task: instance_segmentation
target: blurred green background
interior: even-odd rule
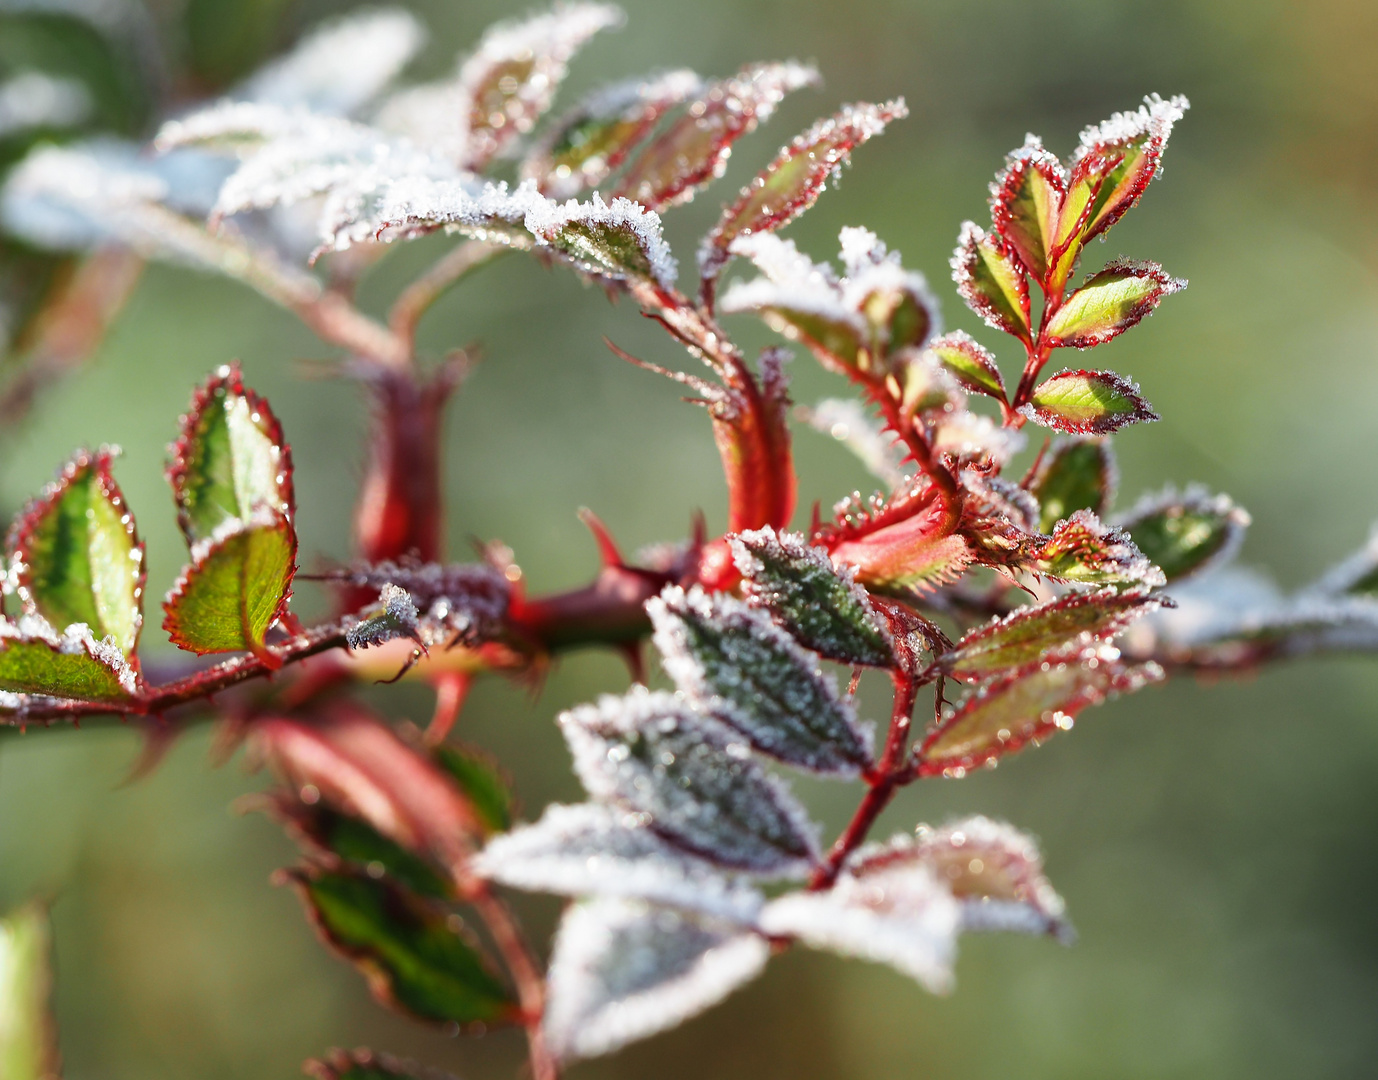
[[[1092,259],[1119,254],[1158,260],[1192,287],[1095,359],[1136,378],[1164,420],[1119,436],[1123,507],[1143,490],[1196,479],[1236,497],[1256,520],[1242,556],[1295,586],[1360,544],[1378,510],[1378,278],[1378,7],[1369,0],[1172,0],[1132,5],[1100,0],[963,0],[628,3],[628,27],[596,40],[578,60],[563,99],[602,80],[674,64],[722,75],[758,57],[813,59],[827,78],[822,92],[802,92],[734,156],[727,179],[667,224],[683,263],[719,205],[794,132],[843,101],[905,95],[913,115],[858,153],[854,167],[790,233],[819,259],[833,254],[839,226],[865,223],[931,279],[949,322],[999,346],[956,302],[946,262],[961,220],[984,214],[987,181],[1028,129],[1065,154],[1081,129],[1153,91],[1191,96],[1159,181]],[[577,1067],[574,1077],[850,1078],[1371,1077],[1378,1050],[1378,660],[1329,658],[1217,683],[1184,680],[1087,713],[1072,734],[964,781],[929,782],[907,791],[883,822],[885,832],[976,810],[1008,819],[1041,837],[1049,871],[1082,935],[1074,948],[1004,935],[963,939],[955,995],[936,999],[888,969],[794,951],[724,1007],[614,1058]],[[296,1076],[299,1060],[333,1045],[370,1045],[445,1066],[465,1078],[515,1076],[522,1054],[514,1033],[455,1041],[382,1014],[352,971],[316,946],[293,897],[266,881],[293,853],[273,825],[226,809],[263,778],[211,765],[209,732],[185,738],[151,779],[122,784],[139,746],[134,731],[35,731],[0,742],[0,905],[43,891],[56,898],[57,1002],[68,1080],[260,1080]],[[652,325],[565,274],[514,257],[485,268],[427,319],[420,339],[430,354],[478,341],[486,359],[450,412],[446,482],[452,555],[466,559],[469,535],[510,542],[536,590],[577,585],[595,569],[594,549],[573,510],[592,506],[628,547],[683,535],[695,507],[720,526],[725,499],[704,415],[679,403],[675,387],[612,359],[600,336],[658,363],[687,363]],[[22,430],[4,434],[0,505],[12,512],[79,443],[118,442],[126,451],[117,473],[149,544],[150,596],[169,586],[183,557],[160,467],[191,386],[215,365],[239,356],[253,385],[270,396],[295,447],[304,553],[345,556],[364,414],[351,386],[302,380],[298,362],[329,354],[305,329],[238,286],[192,272],[153,267],[91,367],[44,397]],[[626,684],[616,659],[592,653],[563,660],[538,697],[494,679],[480,684],[462,720],[462,736],[496,751],[512,771],[527,814],[579,794],[551,719],[560,708]],[[265,0],[192,0],[189,12],[158,6],[207,87],[235,77],[336,5]],[[416,71],[438,73],[506,7],[436,0],[414,5],[435,35]],[[828,439],[798,432],[802,508],[869,485],[858,465]],[[445,245],[437,239],[394,251],[363,288],[374,310]],[[830,831],[844,821],[856,791],[819,783],[797,786]],[[795,399],[806,403],[843,389],[803,356],[794,365]],[[390,715],[424,720],[430,701],[413,687],[377,695]],[[552,899],[519,899],[542,946],[559,911]],[[0,63],[23,66],[30,44],[9,36]],[[768,337],[744,322],[740,338],[753,346]]]

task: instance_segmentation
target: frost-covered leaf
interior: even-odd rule
[[[84,623],[97,638],[109,638],[126,658],[134,656],[142,623],[141,603],[145,577],[143,544],[138,540],[132,516],[111,473],[115,450],[103,449],[93,453],[83,451],[76,454],[42,496],[30,502],[12,526],[7,540],[11,578],[25,611],[40,616],[57,629]]]
[[[1108,584],[1162,586],[1166,581],[1163,572],[1136,547],[1128,534],[1121,529],[1105,526],[1090,510],[1078,510],[1068,518],[1058,522],[1051,536],[1039,545],[1028,568],[1036,572],[1062,581],[1090,585]]]
[[[904,269],[898,252],[893,252],[869,230],[857,227],[844,227],[839,234],[841,257],[846,273],[840,284],[844,308],[860,313],[869,330],[869,350],[878,363],[884,357],[898,358],[924,346],[932,336],[941,333],[941,321],[938,304],[922,274]],[[903,364],[892,363],[885,366],[893,369]]]
[[[291,455],[279,423],[266,401],[244,386],[238,364],[221,367],[193,396],[191,406],[182,419],[179,438],[172,448],[168,475],[178,506],[178,520],[189,545],[204,539],[231,520],[246,521],[264,507],[290,519],[294,514]]]
[[[1064,370],[1046,380],[1034,390],[1028,403],[1021,407],[1020,412],[1035,423],[1067,433],[1105,435],[1131,423],[1155,421],[1160,418],[1141,396],[1135,384],[1112,372],[1077,370]]]
[[[452,917],[385,880],[350,870],[298,869],[284,872],[283,879],[295,886],[321,939],[360,970],[376,1000],[387,1007],[421,1020],[442,1024],[492,1023],[515,1019],[516,1001],[477,946],[453,927]]]
[[[957,290],[970,309],[991,327],[1027,341],[1030,335],[1030,301],[1024,268],[1016,261],[1004,240],[997,234],[989,235],[972,221],[964,223],[950,263]]]
[[[791,892],[767,904],[758,923],[765,934],[796,938],[813,947],[889,964],[930,990],[941,994],[951,988],[956,936],[960,925],[960,907],[950,891],[927,866],[913,862],[846,867],[828,892]]]
[[[347,1050],[334,1049],[321,1059],[311,1059],[303,1063],[303,1073],[315,1080],[454,1080],[453,1077],[429,1067],[424,1067],[365,1049]]]
[[[537,204],[525,216],[525,226],[536,239],[539,251],[550,250],[582,272],[613,281],[636,280],[653,281],[665,288],[673,288],[677,272],[676,263],[662,235],[659,215],[626,199],[616,198],[607,205],[596,192],[588,203],[569,202],[560,206]]]
[[[1185,288],[1185,280],[1172,278],[1157,263],[1116,260],[1094,275],[1064,300],[1044,329],[1043,340],[1053,346],[1085,348],[1105,343],[1139,322],[1156,308],[1161,299]]]
[[[434,748],[432,755],[435,762],[457,786],[468,802],[479,827],[487,833],[506,831],[512,826],[515,800],[507,778],[491,756],[473,747],[450,744],[442,744]]]
[[[855,568],[857,581],[871,590],[910,599],[956,579],[972,560],[972,552],[960,535],[946,531],[946,515],[939,499],[929,499],[914,512],[893,523],[866,528],[864,534],[830,545],[833,562]]]
[[[543,194],[553,198],[570,198],[580,191],[598,185],[617,169],[671,108],[701,91],[703,82],[691,71],[682,69],[642,78],[636,78],[605,87],[594,93],[553,126],[521,166],[521,178],[535,181]]]
[[[355,650],[376,646],[404,637],[420,641],[418,611],[409,593],[396,585],[387,582],[380,592],[378,605],[346,630],[346,640],[349,648]]]
[[[768,118],[787,93],[818,81],[813,68],[791,62],[751,65],[732,78],[713,83],[671,125],[630,162],[615,191],[655,211],[692,198],[696,189],[722,175],[733,143]]]
[[[606,898],[571,907],[562,922],[551,959],[544,1029],[552,1051],[563,1061],[607,1054],[629,1043],[670,1028],[707,1009],[762,972],[771,950],[763,938],[735,923],[633,901]]]
[[[1003,401],[1006,395],[1003,379],[992,354],[963,331],[953,331],[931,342],[927,349],[944,368],[950,372],[966,389],[985,394]]]
[[[593,803],[572,806],[550,805],[537,824],[520,827],[508,834],[495,837],[470,864],[476,873],[511,887],[574,896],[611,896],[637,899],[750,923],[759,910],[763,899],[755,889],[726,877],[712,864],[688,854],[661,837],[637,814]]]
[[[559,722],[572,751],[576,770],[586,789],[596,798],[647,815],[649,825],[670,840],[718,865],[775,876],[804,872],[817,857],[816,841],[802,806],[751,758],[747,747],[732,730],[694,712],[677,696],[636,687],[624,697],[603,696],[598,705],[585,705],[561,714]]]
[[[1038,137],[1029,134],[1023,147],[1009,155],[1004,171],[998,175],[991,187],[991,210],[995,231],[1009,243],[1028,271],[1038,280],[1045,281],[1066,183],[1066,173],[1056,157],[1044,149]]]
[[[40,902],[32,901],[0,917],[0,1075],[9,1080],[59,1080],[61,1063],[51,1002],[53,989],[52,932],[47,906]]]
[[[192,563],[184,569],[164,602],[165,617],[163,626],[177,647],[200,654],[246,650],[273,662],[265,643],[267,631],[284,615],[296,566],[296,535],[289,520],[277,511],[261,510],[245,522],[231,518],[225,526],[193,544],[191,552]]]
[[[1036,605],[1026,606],[967,633],[958,644],[957,649],[943,658],[944,669],[957,678],[969,682],[981,681],[1011,669],[1080,652],[1099,642],[1108,641],[1136,619],[1157,610],[1161,602],[1149,597],[1146,589],[1117,590],[1113,585],[1098,590],[1071,594]]]
[[[25,131],[69,128],[86,121],[92,110],[92,100],[85,83],[75,79],[33,71],[24,71],[0,83],[0,139],[9,139]]]
[[[285,56],[268,63],[233,92],[234,98],[288,107],[300,107],[327,114],[351,115],[374,99],[393,79],[425,43],[425,30],[413,15],[401,8],[362,9],[320,24]]]
[[[851,150],[883,131],[888,122],[908,115],[902,98],[882,105],[862,104],[845,106],[837,115],[820,121],[792,141],[739,195],[706,237],[699,253],[700,272],[705,281],[715,278],[730,259],[730,246],[737,236],[779,229],[813,205],[828,183],[848,161]]]
[[[1161,568],[1169,583],[1179,581],[1232,558],[1242,541],[1250,520],[1249,514],[1224,494],[1211,496],[1202,488],[1194,486],[1180,494],[1173,488],[1145,498],[1125,515],[1118,523],[1148,559]]]
[[[670,586],[646,604],[665,670],[695,708],[723,722],[763,753],[800,768],[832,775],[852,776],[872,765],[872,754],[850,703],[842,700],[832,679],[819,670],[816,656],[802,648],[764,612],[723,593]]]
[[[920,775],[964,776],[967,772],[1070,727],[1077,712],[1112,695],[1132,692],[1164,678],[1163,670],[1152,662],[1132,667],[1119,662],[1117,650],[1103,645],[1069,661],[1035,664],[994,681],[973,693],[958,709],[927,736],[918,753]]]
[[[860,402],[853,398],[827,398],[808,409],[800,408],[796,410],[814,429],[839,441],[857,457],[872,475],[883,482],[889,490],[897,489],[905,483],[908,475],[902,464],[903,453],[892,434],[882,431],[876,420],[868,414]]]
[[[137,694],[140,685],[137,671],[133,664],[109,638],[97,642],[83,623],[72,624],[60,638],[40,619],[22,616],[18,625],[0,621],[0,689],[8,692],[114,703],[127,702]]]
[[[960,928],[964,931],[1006,930],[1052,935],[1068,943],[1074,934],[1065,918],[1065,905],[1045,877],[1040,856],[1034,839],[1007,824],[976,815],[935,828],[919,825],[915,837],[897,836],[887,843],[859,849],[848,864],[863,878],[868,870],[915,863],[929,867],[961,905]]]
[[[1364,547],[1326,573],[1313,587],[1313,591],[1321,595],[1333,595],[1378,596],[1378,526],[1371,531],[1368,541]]]
[[[743,578],[743,592],[750,601],[768,610],[796,641],[824,657],[845,663],[888,667],[895,659],[889,631],[874,609],[866,592],[856,585],[849,570],[835,566],[823,547],[810,545],[802,534],[780,533],[770,528],[742,533],[730,539],[734,561]]]
[[[1044,456],[1027,487],[1040,506],[1039,531],[1050,534],[1057,522],[1084,508],[1098,515],[1104,514],[1113,500],[1118,480],[1114,456],[1108,440],[1094,437],[1078,438],[1058,439]]]

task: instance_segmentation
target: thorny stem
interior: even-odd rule
[[[450,251],[436,262],[421,276],[408,285],[398,296],[389,313],[388,321],[391,332],[411,350],[420,319],[435,301],[472,270],[509,249],[495,246],[479,240],[467,240]]]

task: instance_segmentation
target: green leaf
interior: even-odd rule
[[[1100,516],[1107,510],[1113,498],[1117,482],[1117,470],[1109,442],[1099,437],[1059,439],[1044,457],[1028,486],[1029,491],[1037,500],[1041,509],[1039,528],[1041,532],[1050,533],[1056,524],[1078,510],[1086,509]]]
[[[989,235],[971,221],[963,224],[958,244],[951,259],[951,267],[958,292],[971,310],[993,328],[1015,336],[1027,342],[1030,335],[1030,301],[1024,268],[1018,264],[1000,235]]]
[[[467,799],[476,818],[487,833],[504,832],[511,828],[514,818],[514,797],[501,770],[490,756],[473,747],[444,744],[434,748],[433,759],[454,781]]]
[[[681,693],[700,711],[727,724],[761,752],[801,768],[832,775],[854,775],[870,767],[873,756],[850,703],[840,698],[833,680],[818,670],[817,657],[805,651],[764,613],[725,594],[709,594],[696,587],[688,591],[672,586],[646,604],[664,667]]]
[[[84,701],[127,702],[134,696],[138,686],[136,673],[121,653],[87,635],[50,640],[41,638],[0,637],[0,690],[16,693],[58,697]]]
[[[890,635],[863,589],[856,585],[848,571],[835,567],[824,548],[809,545],[801,534],[780,533],[768,528],[730,537],[734,560],[743,577],[743,590],[748,599],[766,609],[796,641],[824,657],[844,663],[887,667],[895,661]]]
[[[1036,136],[1029,136],[1024,146],[1008,156],[1005,170],[998,175],[992,189],[992,220],[996,232],[1010,244],[1018,258],[1036,279],[1046,280],[1047,267],[1066,184],[1066,175],[1057,158],[1044,149]]]
[[[991,353],[963,331],[953,331],[931,342],[928,349],[941,365],[954,375],[965,388],[1004,401],[1007,396],[1002,376]]]
[[[1048,379],[1035,389],[1029,401],[1019,411],[1042,426],[1069,433],[1104,435],[1132,423],[1157,421],[1159,417],[1139,394],[1137,386],[1113,372],[1065,370]]]
[[[723,214],[705,240],[699,254],[701,275],[706,282],[715,278],[730,259],[729,248],[733,240],[743,234],[778,230],[811,207],[826,188],[827,180],[848,162],[851,150],[881,133],[890,121],[908,115],[903,99],[881,105],[863,104],[845,106],[837,115],[820,121],[792,141],[739,195]]]
[[[51,959],[51,929],[47,907],[39,901],[32,901],[0,919],[0,1075],[7,1080],[59,1080],[61,1064],[51,1003],[53,977]]]
[[[1137,548],[1127,533],[1120,529],[1106,526],[1090,510],[1077,510],[1068,518],[1057,523],[1052,534],[1037,547],[1027,568],[1035,572],[1058,580],[1089,585],[1115,584],[1160,586],[1165,583],[1163,572]]]
[[[1085,348],[1103,344],[1136,324],[1153,311],[1163,298],[1187,287],[1184,280],[1172,278],[1157,263],[1117,260],[1090,278],[1078,289],[1065,299],[1045,328],[1042,337],[1049,345]]]
[[[263,507],[290,518],[295,514],[291,456],[279,423],[266,401],[244,386],[238,364],[221,367],[194,395],[189,412],[183,417],[180,436],[173,448],[168,474],[177,501],[179,523],[189,544],[205,539],[230,520],[246,521]]]
[[[144,582],[144,549],[137,536],[134,521],[110,472],[115,450],[103,449],[94,454],[79,451],[40,498],[31,502],[16,520],[7,541],[17,591],[26,612],[41,615],[57,631],[76,623],[85,623],[96,637],[111,637],[124,656],[134,655],[142,623],[141,601]]]
[[[1164,678],[1163,670],[1154,663],[1133,667],[1123,665],[1111,657],[1119,655],[1113,649],[1108,656],[1088,655],[1068,662],[1033,665],[980,688],[925,738],[918,755],[920,776],[964,776],[967,772],[1059,731],[1070,729],[1077,712],[1114,694],[1128,693]]]
[[[1159,608],[1160,602],[1149,597],[1146,588],[1118,591],[1113,585],[1094,592],[1073,593],[1038,605],[1027,606],[972,631],[962,638],[955,651],[942,658],[945,671],[966,682],[981,681],[1014,668],[1023,668],[1041,661],[1063,658],[1113,638],[1134,620]]]
[[[316,1080],[454,1080],[448,1075],[428,1067],[424,1067],[365,1049],[349,1051],[334,1049],[322,1059],[310,1059],[303,1064],[303,1072]]]
[[[193,550],[193,563],[184,570],[165,601],[163,626],[178,647],[201,654],[232,651],[248,651],[264,657],[266,632],[284,614],[295,569],[296,537],[288,518],[274,512],[256,516],[246,527],[204,539]]]
[[[1127,514],[1120,524],[1144,555],[1161,568],[1169,583],[1182,580],[1232,556],[1237,549],[1250,522],[1250,515],[1225,495],[1211,496],[1202,488],[1191,488],[1181,496],[1171,488],[1159,495],[1145,499]]]
[[[532,206],[524,219],[526,228],[536,237],[541,250],[551,251],[583,273],[611,281],[651,281],[665,288],[673,288],[677,272],[677,265],[662,234],[660,216],[627,199],[617,198],[607,205],[596,191],[589,202],[557,204],[550,202]]]
[[[514,1019],[516,1002],[480,950],[453,927],[457,920],[390,883],[358,872],[297,869],[283,872],[282,878],[296,887],[312,921],[325,943],[361,969],[376,1000],[385,1006],[421,1020],[439,1023],[491,1023]]]

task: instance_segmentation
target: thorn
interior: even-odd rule
[[[375,685],[391,685],[396,683],[402,679],[417,663],[421,658],[422,654],[420,649],[414,649],[411,653],[406,661],[396,675],[389,679],[383,679],[375,680]]]
[[[639,641],[622,643],[617,649],[627,664],[632,682],[636,684],[646,685],[646,670],[643,651]]]
[[[597,545],[603,566],[607,568],[623,568],[626,564],[616,543],[605,525],[592,510],[586,507],[580,507],[577,512],[578,519],[591,531]]]
[[[710,400],[722,399],[722,389],[699,377],[667,368],[638,358],[623,350],[605,336],[604,343],[619,358],[639,368],[668,378],[683,385],[687,385]]]
[[[181,731],[179,726],[168,722],[159,715],[149,717],[143,727],[144,741],[137,757],[118,787],[127,787],[149,776],[165,758]]]
[[[1051,444],[1051,437],[1044,437],[1043,444],[1019,485],[1023,489],[1028,490]]]

